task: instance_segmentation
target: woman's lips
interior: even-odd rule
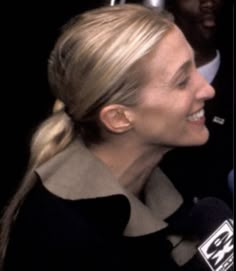
[[[198,111],[197,112],[192,114],[187,117],[188,121],[192,123],[193,124],[201,124],[201,125],[205,123],[205,113],[204,109],[202,109]]]

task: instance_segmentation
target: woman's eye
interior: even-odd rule
[[[188,85],[189,79],[190,78],[185,78],[185,79],[181,81],[178,83],[177,82],[177,87],[181,89],[183,89]]]

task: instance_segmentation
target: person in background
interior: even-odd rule
[[[228,175],[233,166],[233,79],[233,71],[232,50],[226,50],[222,45],[231,47],[230,42],[227,43],[227,36],[222,35],[222,31],[228,31],[223,28],[223,23],[228,19],[222,18],[223,11],[225,11],[224,0],[166,0],[165,6],[173,15],[176,23],[183,32],[188,41],[194,50],[195,60],[198,70],[215,89],[216,93],[215,98],[205,104],[206,124],[210,133],[210,137],[207,143],[199,148],[192,147],[188,148],[179,148],[167,154],[161,163],[161,168],[176,185],[183,195],[186,200],[190,201],[209,196],[214,196],[220,198],[232,207],[232,194],[229,192],[227,179]],[[228,17],[232,16],[231,9]],[[231,1],[226,1],[229,5]]]
[[[33,137],[28,171],[21,185],[4,213],[1,223],[1,240],[0,244],[1,264],[5,271],[20,270],[131,270],[143,268],[143,270],[180,270],[171,253],[175,245],[168,221],[184,203],[181,196],[165,175],[159,170],[158,165],[164,154],[175,147],[203,145],[208,139],[209,133],[205,125],[204,110],[205,102],[214,96],[214,90],[196,70],[193,51],[180,30],[169,18],[167,14],[158,12],[138,5],[118,5],[114,7],[104,7],[86,12],[70,20],[61,33],[50,56],[48,67],[49,82],[56,101],[52,115],[41,124]]]

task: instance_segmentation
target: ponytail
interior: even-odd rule
[[[64,111],[61,107],[61,102],[57,100],[54,106],[54,114],[40,125],[39,128],[34,135],[32,139],[31,146],[31,151],[29,167],[34,168],[39,166],[48,160],[56,154],[62,150],[73,140],[74,134],[73,124],[70,118]]]
[[[0,229],[0,270],[2,271],[3,266],[3,262],[9,240],[10,230],[17,216],[19,210],[26,197],[29,192],[34,186],[36,182],[36,177],[34,173],[35,168],[36,168],[64,149],[72,140],[74,137],[74,133],[73,124],[69,116],[64,112],[63,104],[58,99],[54,106],[53,110],[53,114],[41,124],[34,134],[31,142],[30,157],[28,169],[23,179],[21,184],[16,193],[11,200],[8,206],[6,207],[1,220]]]

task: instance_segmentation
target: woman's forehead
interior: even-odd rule
[[[186,62],[193,60],[193,51],[182,32],[178,27],[174,27],[162,40],[156,47],[147,59],[146,63],[146,67],[149,71],[151,75],[153,73],[157,74],[158,73],[164,75],[170,75],[175,72],[176,72],[178,68]]]

